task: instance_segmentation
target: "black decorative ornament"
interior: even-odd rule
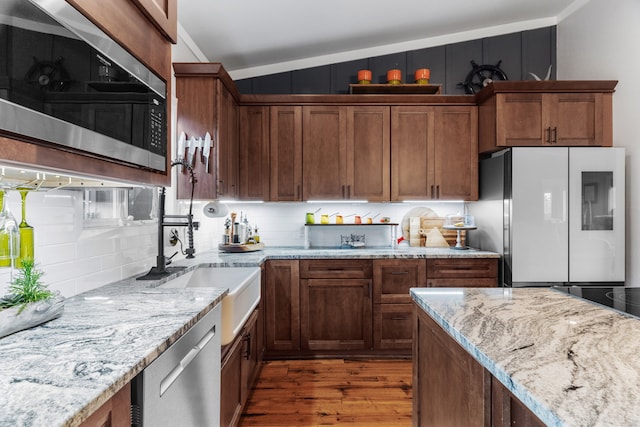
[[[68,73],[62,64],[63,60],[63,57],[59,57],[56,61],[40,61],[34,56],[34,64],[30,67],[25,76],[25,82],[32,85],[40,88],[41,90],[48,91],[62,92],[67,90],[71,81]]]
[[[473,60],[471,60],[472,70],[467,75],[464,82],[462,84],[467,94],[474,94],[495,80],[508,80],[508,78],[504,71],[500,69],[501,59],[495,66],[490,64],[479,65]]]

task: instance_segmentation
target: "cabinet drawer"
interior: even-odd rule
[[[410,303],[411,299],[409,293],[409,289],[413,287],[421,287],[426,286],[426,260],[422,259],[416,259],[402,260],[391,259],[387,260],[373,260],[373,303]]]
[[[497,287],[497,278],[429,278],[427,286],[431,287]]]
[[[300,260],[300,278],[321,278],[325,279],[338,278],[361,278],[370,279],[372,276],[372,260],[356,260],[334,259],[323,259],[321,260]]]
[[[407,304],[375,304],[374,307],[373,319],[374,349],[379,350],[386,350],[390,349],[401,350],[407,350],[408,355],[412,348],[412,334],[413,330],[412,315],[413,305],[409,303]]]
[[[455,259],[433,259],[427,260],[427,276],[429,279],[436,278],[450,278],[454,279],[471,278],[497,278],[498,259],[494,258],[459,258]]]

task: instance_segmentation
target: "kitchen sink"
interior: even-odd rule
[[[261,270],[257,267],[200,267],[162,285],[163,288],[212,287],[223,288],[229,288],[229,293],[222,299],[222,323],[221,344],[225,345],[231,342],[240,331],[248,318],[260,301],[261,283]]]

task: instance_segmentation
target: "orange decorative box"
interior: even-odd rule
[[[400,84],[402,79],[402,75],[401,70],[397,69],[392,69],[387,72],[387,80],[389,84]]]
[[[357,79],[359,84],[370,84],[372,80],[372,72],[369,70],[359,70],[357,75]]]
[[[430,69],[424,68],[416,70],[415,75],[415,79],[416,83],[421,84],[429,84],[430,74]]]

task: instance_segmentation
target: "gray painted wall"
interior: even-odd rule
[[[386,74],[389,69],[398,68],[402,70],[403,83],[413,83],[413,76],[416,69],[428,67],[431,71],[430,83],[442,85],[442,93],[453,95],[466,93],[461,84],[472,69],[471,59],[479,65],[496,65],[501,60],[500,68],[504,71],[509,80],[531,80],[530,71],[542,78],[546,75],[549,65],[553,65],[551,78],[555,79],[556,59],[556,26],[543,28],[434,47],[298,70],[238,80],[236,82],[239,92],[246,94],[337,94],[349,92],[349,84],[357,83],[357,71],[361,69],[371,69],[373,76],[373,83],[386,83]]]

